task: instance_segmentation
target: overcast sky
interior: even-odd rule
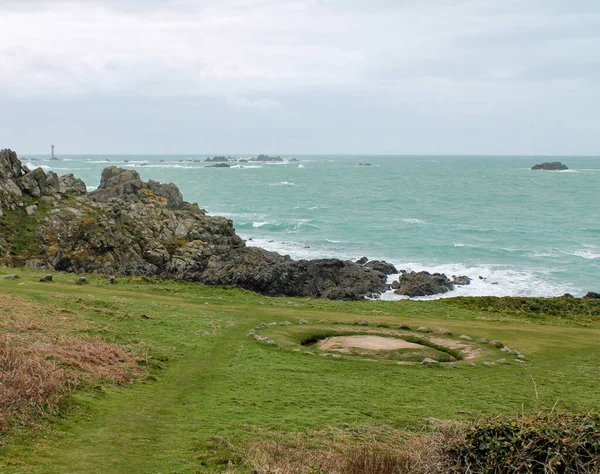
[[[571,154],[600,155],[600,0],[123,0],[0,0],[0,148],[9,147],[23,153],[46,152],[52,142],[60,153],[224,153]]]

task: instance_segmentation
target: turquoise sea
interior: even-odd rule
[[[209,168],[203,161],[208,155],[173,156],[91,155],[62,156],[60,161],[49,161],[47,156],[23,155],[21,160],[30,167],[42,166],[59,174],[71,172],[85,181],[91,191],[98,185],[102,167],[114,165],[136,169],[144,180],[152,179],[177,184],[188,202],[196,202],[210,214],[225,216],[233,220],[236,230],[248,243],[300,258],[336,257],[353,260],[362,256],[390,261],[400,269],[467,275],[474,279],[472,284],[445,295],[497,295],[554,296],[569,292],[579,297],[587,291],[600,291],[600,157],[400,156],[281,156],[300,160],[281,163],[245,163],[228,168]],[[561,161],[569,167],[568,172],[532,171],[530,166],[544,161]],[[236,158],[249,158],[253,156],[231,155]]]

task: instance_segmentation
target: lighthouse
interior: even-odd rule
[[[55,146],[53,145],[51,145],[51,159],[53,160],[55,159],[55,155],[54,150]]]

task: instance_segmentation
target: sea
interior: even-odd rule
[[[338,258],[353,260],[363,257],[391,262],[400,270],[439,272],[448,275],[466,275],[473,279],[469,286],[457,286],[454,291],[428,298],[463,296],[558,296],[567,292],[580,297],[588,291],[600,291],[600,157],[488,156],[422,156],[282,155],[283,162],[265,162],[231,163],[231,168],[214,168],[204,161],[209,155],[79,155],[61,156],[59,161],[50,161],[49,156],[25,155],[20,159],[31,169],[39,166],[60,174],[72,173],[85,181],[90,191],[98,187],[102,168],[113,165],[137,170],[142,179],[176,183],[188,202],[196,202],[211,215],[219,215],[231,219],[238,234],[251,245],[286,254],[296,259]],[[532,171],[531,166],[545,161],[560,161],[570,168],[565,171]],[[402,299],[390,291],[381,299]],[[248,159],[257,155],[230,155],[236,159]]]

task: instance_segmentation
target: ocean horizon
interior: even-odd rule
[[[281,155],[283,162],[232,162],[230,168],[209,168],[204,160],[214,154],[159,155],[141,154],[104,155],[100,154],[58,155],[59,161],[51,161],[49,155],[20,154],[23,164],[31,168],[41,166],[58,174],[75,173],[92,191],[99,184],[102,168],[112,165],[135,169],[143,179],[176,183],[188,202],[196,202],[211,215],[219,215],[232,219],[236,231],[249,244],[286,254],[296,259],[337,258],[355,260],[363,256],[393,263],[398,269],[466,275],[473,279],[472,283],[445,294],[427,298],[462,296],[559,296],[566,292],[580,297],[588,291],[600,291],[600,223],[594,210],[600,200],[600,156],[406,155]],[[531,166],[544,161],[560,161],[570,168],[565,171],[532,171]],[[249,159],[258,155],[219,153],[237,159]],[[390,292],[382,295],[383,300],[404,298]]]

